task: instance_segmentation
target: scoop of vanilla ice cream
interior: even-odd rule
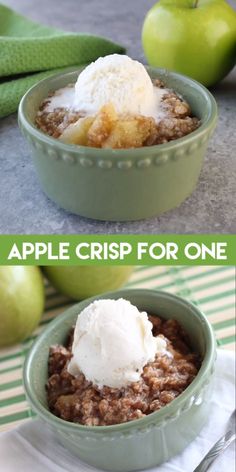
[[[105,104],[112,103],[118,114],[125,114],[140,115],[156,117],[158,110],[158,105],[165,91],[153,86],[152,81],[145,68],[142,64],[124,55],[113,54],[100,58],[85,68],[79,76],[75,86],[74,108],[84,111],[87,114],[96,114]]]
[[[68,372],[75,376],[82,372],[87,379],[100,387],[105,385],[110,387],[117,388],[124,387],[130,382],[134,382],[140,380],[143,368],[149,361],[153,361],[157,352],[166,353],[166,343],[164,339],[160,337],[154,337],[152,334],[152,325],[145,312],[141,312],[127,300],[121,299],[115,300],[105,299],[95,301],[85,308],[79,315],[76,324],[72,349],[73,356],[68,366]]]

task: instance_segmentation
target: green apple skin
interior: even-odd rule
[[[133,270],[133,268],[129,266],[103,266],[99,267],[81,266],[48,266],[43,268],[43,272],[55,288],[62,293],[76,300],[81,300],[108,291],[113,290],[118,288],[126,282],[130,276]]]
[[[38,324],[42,314],[44,306],[44,290],[43,277],[39,268],[31,266],[0,266],[0,347],[12,345],[23,340],[32,333]]]
[[[142,35],[142,41],[144,50],[148,63],[152,66],[164,68],[187,75],[208,87],[214,85],[226,76],[235,65],[236,55],[236,13],[225,0],[199,0],[194,9],[195,0],[160,0],[160,2],[154,5],[145,18]]]

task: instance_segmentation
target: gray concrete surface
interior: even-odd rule
[[[181,233],[236,233],[234,196],[236,169],[236,143],[235,122],[236,96],[236,69],[224,81],[213,90],[219,106],[220,116],[218,127],[214,137],[210,144],[198,186],[194,193],[181,207],[166,214],[161,217],[133,223],[106,223],[94,221],[72,215],[60,209],[45,196],[40,188],[34,168],[31,161],[27,144],[19,132],[15,115],[10,116],[0,122],[0,233],[24,233],[28,234],[61,233]],[[89,32],[105,35],[127,46],[129,55],[144,62],[140,39],[140,31],[145,12],[152,6],[155,0],[39,0],[2,0],[5,4],[39,22],[73,31]]]

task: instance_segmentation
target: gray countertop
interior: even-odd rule
[[[236,144],[235,121],[236,97],[236,69],[227,78],[212,91],[219,105],[220,118],[217,130],[210,144],[198,186],[193,195],[180,207],[160,217],[132,223],[113,223],[93,221],[70,214],[60,209],[45,196],[40,188],[30,156],[28,147],[17,126],[16,116],[12,115],[0,121],[0,233],[50,234],[55,233],[74,234],[90,233],[235,233],[235,201],[234,197],[236,168]],[[88,32],[105,35],[127,46],[129,55],[144,62],[140,38],[141,25],[146,11],[154,4],[154,0],[65,0],[5,0],[4,3],[34,20],[53,26],[76,32]]]

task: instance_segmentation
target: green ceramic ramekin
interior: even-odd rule
[[[50,345],[64,342],[68,332],[81,310],[95,299],[94,297],[75,305],[48,325],[44,332],[35,342],[26,360],[24,368],[24,385],[28,400],[34,411],[52,428],[60,442],[82,460],[96,467],[106,470],[127,472],[151,467],[164,462],[181,451],[197,436],[208,417],[216,352],[214,336],[212,329],[206,318],[197,307],[185,300],[164,292],[145,290],[123,290],[107,293],[95,298],[111,298],[116,299],[122,297],[130,301],[140,309],[167,318],[174,318],[179,321],[189,335],[193,348],[202,355],[203,361],[199,373],[189,387],[177,398],[171,403],[160,410],[151,414],[144,418],[120,425],[100,427],[89,427],[64,421],[48,411],[45,390],[45,385],[47,378],[48,353]]]
[[[151,77],[163,79],[166,85],[182,95],[190,104],[194,114],[201,119],[202,125],[196,131],[185,137],[169,143],[150,147],[126,150],[105,150],[65,144],[42,133],[34,126],[35,116],[41,102],[49,93],[76,81],[79,70],[46,78],[28,91],[21,101],[19,109],[19,125],[23,133],[30,144],[34,161],[42,187],[48,196],[61,207],[79,215],[95,219],[113,221],[138,220],[160,214],[180,205],[193,191],[198,180],[208,142],[217,122],[217,108],[215,100],[208,90],[198,83],[186,77],[160,69],[147,68]]]

